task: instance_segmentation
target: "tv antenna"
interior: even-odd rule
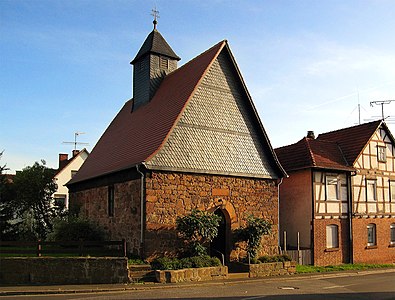
[[[78,131],[74,133],[74,142],[62,142],[62,144],[74,144],[74,150],[77,150],[77,145],[89,145],[89,143],[81,142],[77,142],[77,137],[82,134],[85,134],[85,132],[78,132]]]
[[[380,105],[381,105],[382,113],[382,120],[385,120],[386,117],[384,117],[384,104],[389,104],[394,101],[395,101],[395,100],[384,100],[380,101],[372,101],[370,102],[370,106],[373,107],[373,104]]]

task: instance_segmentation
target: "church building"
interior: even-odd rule
[[[105,131],[87,159],[78,172],[67,185],[70,191],[70,210],[95,221],[106,230],[110,239],[126,239],[129,252],[149,260],[155,257],[176,254],[180,244],[176,230],[176,217],[189,214],[192,209],[214,212],[222,218],[218,236],[210,245],[210,255],[223,254],[227,262],[239,258],[239,249],[235,248],[232,239],[232,232],[244,225],[248,215],[265,218],[272,224],[272,232],[262,240],[261,254],[278,254],[278,185],[286,174],[278,160],[256,110],[227,41],[221,41],[182,66],[178,67],[179,56],[175,53],[157,29],[155,20],[154,27],[131,63],[133,67],[133,98],[127,101]]]

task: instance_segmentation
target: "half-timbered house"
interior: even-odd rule
[[[299,246],[303,249],[311,249],[314,265],[338,264],[350,262],[361,263],[390,263],[395,262],[395,141],[384,121],[376,121],[364,124],[321,134],[316,139],[312,132],[298,142],[275,150],[281,163],[290,176],[284,180],[280,187],[280,227],[282,232],[286,231],[287,243],[290,248],[297,246],[297,235],[299,231]]]
[[[222,218],[219,235],[210,246],[211,255],[224,254],[227,261],[238,256],[237,250],[232,248],[232,232],[243,224],[249,214],[266,219],[273,224],[271,234],[263,240],[262,254],[278,253],[278,184],[285,173],[275,155],[227,42],[223,40],[181,67],[177,68],[178,57],[158,31],[154,29],[148,36],[132,63],[134,69],[133,88],[134,97],[126,103],[104,133],[79,171],[69,183],[71,210],[94,220],[106,229],[110,238],[126,238],[129,251],[149,259],[159,255],[175,254],[179,245],[175,228],[177,217],[188,214],[192,209],[197,209],[214,212]]]

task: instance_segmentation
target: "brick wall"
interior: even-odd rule
[[[336,265],[344,263],[349,263],[350,259],[349,254],[349,227],[347,219],[315,219],[314,222],[314,265],[321,266],[332,265]],[[327,249],[326,244],[326,226],[333,224],[338,226],[338,235],[339,247],[337,248]]]
[[[234,177],[178,173],[158,172],[154,172],[146,178],[146,230],[145,234],[146,250],[146,255],[151,256],[176,253],[178,247],[175,226],[177,216],[184,216],[194,209],[214,211],[218,206],[226,212],[231,231],[245,224],[245,218],[250,214],[268,219],[273,225],[271,234],[263,238],[261,254],[276,254],[278,250],[278,209],[277,186],[275,180],[251,179]],[[227,249],[231,258],[235,258],[239,255],[236,250],[232,249],[231,232],[227,239]]]
[[[390,247],[390,225],[395,223],[395,218],[353,218],[353,229],[354,245],[353,249],[354,257],[354,263],[395,263],[395,247]],[[376,224],[376,234],[377,246],[369,247],[367,245],[367,224]]]

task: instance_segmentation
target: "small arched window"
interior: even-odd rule
[[[326,248],[337,248],[339,247],[338,230],[338,225],[332,224],[326,226]]]

